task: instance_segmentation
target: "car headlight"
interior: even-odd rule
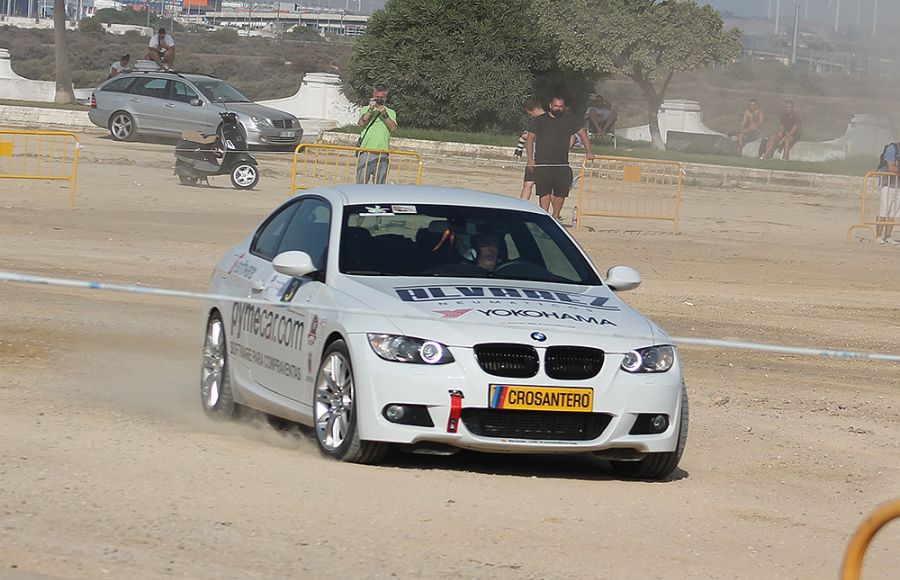
[[[404,336],[383,334],[368,334],[367,337],[370,345],[377,355],[384,360],[409,363],[435,365],[452,363],[454,359],[446,346],[435,341]]]
[[[668,371],[674,363],[675,359],[675,347],[670,345],[662,345],[660,346],[653,346],[635,350],[626,353],[621,364],[621,369],[631,373],[660,373]]]
[[[251,114],[250,117],[251,121],[258,127],[271,127],[272,125],[270,121],[266,118]]]

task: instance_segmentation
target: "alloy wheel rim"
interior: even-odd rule
[[[214,319],[209,322],[204,345],[201,384],[201,395],[204,406],[208,409],[213,409],[218,403],[221,391],[221,387],[224,376],[225,363],[224,340],[223,326],[220,320]]]
[[[117,138],[123,139],[129,136],[131,132],[131,121],[126,117],[122,115],[114,117],[113,124],[113,132]]]
[[[353,401],[353,381],[349,363],[340,353],[331,353],[320,370],[316,385],[315,408],[315,420],[317,436],[321,445],[328,450],[333,451],[339,448],[345,440],[349,431]]]
[[[252,166],[244,165],[234,169],[234,177],[236,182],[241,186],[245,187],[251,185],[254,181],[256,177],[256,171]]]

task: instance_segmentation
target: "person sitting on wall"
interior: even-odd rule
[[[799,116],[794,110],[792,101],[786,101],[784,112],[781,117],[779,128],[768,140],[765,153],[759,159],[771,159],[775,150],[779,145],[783,146],[783,152],[782,159],[786,161],[790,160],[790,150],[795,143],[800,139],[802,132],[801,121]]]
[[[112,78],[118,74],[128,72],[131,70],[129,66],[130,62],[130,54],[126,53],[127,54],[123,54],[119,60],[112,63],[110,67],[108,78]]]
[[[150,37],[147,54],[145,58],[155,62],[164,70],[171,70],[174,64],[175,52],[175,43],[173,37],[165,32],[165,28],[159,28],[158,33]]]
[[[737,149],[738,155],[741,155],[745,144],[756,140],[760,138],[764,117],[762,110],[760,110],[756,99],[750,99],[748,109],[743,113],[742,124],[737,136]]]

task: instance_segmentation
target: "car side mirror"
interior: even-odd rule
[[[606,281],[607,285],[614,291],[628,291],[637,288],[642,282],[640,274],[632,268],[627,266],[613,266],[608,271]]]
[[[318,270],[318,268],[314,265],[310,256],[306,252],[298,251],[287,251],[279,254],[273,259],[273,268],[279,273],[288,276],[298,278],[306,276]]]
[[[189,102],[191,106],[193,106],[198,107],[203,105],[203,101],[198,98],[194,97],[196,98],[192,98]]]

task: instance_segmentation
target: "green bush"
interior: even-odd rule
[[[221,28],[212,32],[208,36],[209,40],[221,44],[235,44],[241,39],[236,29],[228,28]]]
[[[94,34],[104,34],[105,30],[103,25],[100,21],[93,17],[83,19],[78,22],[78,28],[80,32]]]

